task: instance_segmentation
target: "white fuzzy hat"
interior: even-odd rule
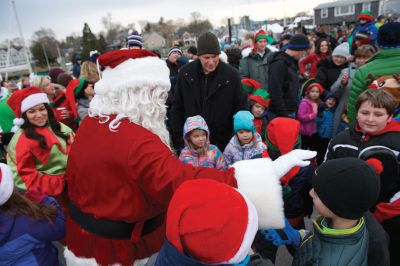
[[[12,173],[8,165],[1,163],[0,164],[0,205],[2,205],[6,202],[8,201],[12,194],[14,186],[13,181]]]

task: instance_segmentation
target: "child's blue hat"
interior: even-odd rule
[[[254,133],[256,129],[253,122],[254,118],[254,116],[248,111],[239,111],[233,116],[234,120],[234,132],[236,133],[240,130],[245,130],[250,131]]]

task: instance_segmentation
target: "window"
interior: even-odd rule
[[[341,6],[335,7],[335,16],[336,16],[353,15],[355,12],[355,6],[353,5],[344,5],[346,6]]]
[[[369,3],[363,3],[362,6],[362,11],[370,11],[371,9],[371,2],[367,2]]]
[[[328,8],[325,8],[321,9],[321,18],[327,18],[328,16]]]

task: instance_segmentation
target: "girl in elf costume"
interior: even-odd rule
[[[36,87],[30,87],[23,90],[13,93],[7,102],[17,118],[14,121],[14,129],[15,133],[8,146],[7,163],[11,167],[15,186],[22,191],[31,190],[39,190],[51,196],[54,196],[63,207],[67,205],[66,180],[65,173],[67,160],[70,147],[74,139],[74,133],[70,128],[57,121],[49,104],[49,100],[46,94]]]

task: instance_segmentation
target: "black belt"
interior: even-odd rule
[[[98,219],[89,214],[83,212],[74,204],[70,202],[69,214],[72,219],[84,229],[90,233],[100,237],[111,239],[122,240],[130,240],[135,226],[139,223],[129,223],[121,221],[117,221],[104,219]],[[152,232],[160,226],[163,222],[164,218],[164,214],[154,217],[144,222],[143,228],[141,232],[141,237]]]

